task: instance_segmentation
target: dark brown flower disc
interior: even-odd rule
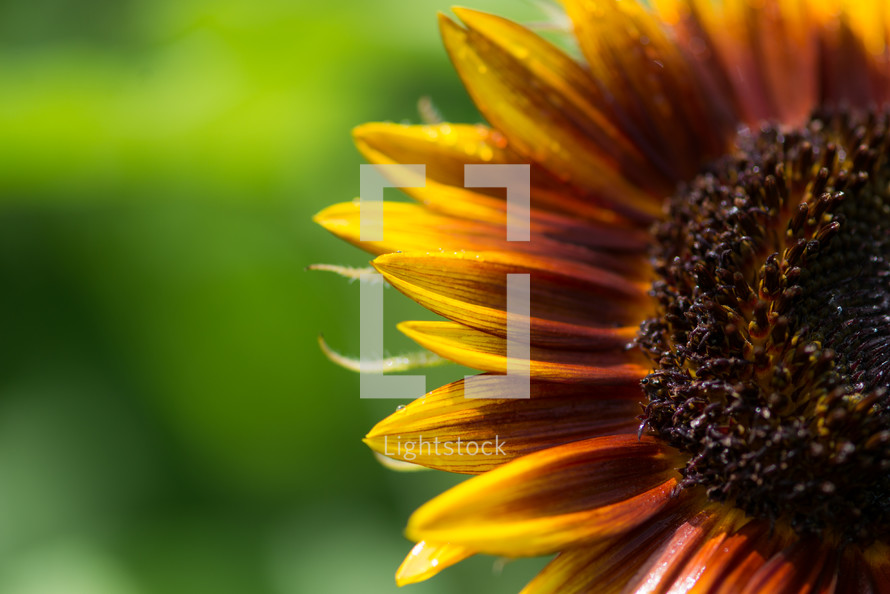
[[[753,516],[787,523],[800,533],[813,533],[860,544],[890,537],[890,408],[886,394],[890,384],[890,145],[887,113],[834,113],[816,114],[801,130],[770,127],[741,133],[734,153],[713,163],[669,201],[665,219],[655,227],[653,262],[658,276],[651,290],[658,303],[658,315],[642,324],[638,341],[650,355],[655,369],[642,383],[648,399],[643,426],[689,455],[681,488],[704,487],[712,500],[731,503]]]

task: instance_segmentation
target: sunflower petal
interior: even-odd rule
[[[392,471],[409,473],[414,472],[421,472],[431,470],[427,467],[401,460],[385,456],[379,453],[375,452],[375,457],[380,464],[386,468]]]
[[[810,13],[815,12],[813,3],[802,0],[784,0],[764,5],[741,0],[727,0],[717,3],[706,0],[654,0],[659,16],[671,25],[684,51],[696,69],[714,104],[732,105],[732,113],[752,127],[765,120],[779,119],[790,124],[801,124],[818,102],[820,89],[818,71],[819,48],[814,19]]]
[[[722,523],[715,528],[706,543],[685,563],[675,580],[675,587],[682,591],[682,584],[695,583],[694,592],[721,592],[727,594],[740,591],[752,574],[765,564],[767,560],[789,541],[782,535],[771,534],[768,526],[761,522],[751,522],[744,524],[745,520],[740,512],[736,511],[725,517]]]
[[[697,171],[705,156],[720,154],[726,149],[734,129],[733,123],[720,118],[700,91],[700,84],[682,52],[667,35],[660,22],[639,3],[614,0],[567,0],[563,3],[574,25],[576,36],[596,78],[628,112],[638,128],[645,131],[657,153],[671,160],[671,171],[677,179],[686,179]]]
[[[624,586],[640,565],[641,559],[637,557],[611,554],[610,547],[612,543],[608,541],[587,547],[572,549],[562,552],[552,561],[522,590],[519,594],[586,594],[594,591],[600,594],[617,594],[624,591]]]
[[[443,15],[440,20],[443,41],[468,91],[487,120],[507,137],[511,147],[545,167],[557,177],[606,201],[624,215],[647,221],[659,214],[662,193],[670,187],[661,175],[653,169],[634,144],[612,125],[608,116],[583,96],[579,89],[595,90],[596,86],[587,74],[566,55],[528,30],[507,20],[462,8],[456,11],[469,26],[465,30]]]
[[[775,8],[756,10],[749,2],[743,6],[750,29],[749,37],[759,73],[760,72],[771,101],[775,107],[775,115],[786,124],[803,124],[819,101],[818,58],[818,39],[815,33],[816,28],[810,16],[810,2],[803,0],[784,0],[776,4]]]
[[[741,99],[740,104],[747,109],[747,122],[752,123],[779,118],[790,124],[801,124],[816,105],[818,98],[818,47],[813,25],[809,18],[808,2],[804,0],[784,0],[764,9],[744,0],[727,0],[718,9],[719,13],[710,22],[717,51],[738,95]],[[703,1],[698,0],[694,3],[700,12],[707,10]]]
[[[426,164],[427,182],[423,187],[404,189],[405,193],[436,212],[501,226],[506,223],[506,203],[502,189],[464,188],[464,165],[489,162],[502,164],[521,163],[526,159],[498,147],[504,137],[486,127],[446,124],[435,126],[412,126],[388,123],[372,123],[360,126],[353,131],[357,147],[371,163],[388,164],[411,162]],[[558,239],[595,247],[640,252],[645,250],[648,235],[611,211],[598,206],[578,195],[573,195],[571,189],[545,174],[541,167],[533,166],[531,170],[531,207],[529,215],[532,232],[553,234]]]
[[[569,261],[587,262],[624,271],[635,262],[641,271],[647,270],[645,263],[638,258],[626,259],[591,250],[584,247],[533,234],[531,242],[507,242],[504,224],[491,224],[439,214],[416,204],[397,202],[383,202],[384,237],[380,242],[360,241],[360,205],[358,201],[333,204],[314,216],[314,220],[331,233],[373,254],[401,251],[413,251],[426,252],[432,249],[447,250],[500,251],[547,256]]]
[[[712,534],[714,529],[727,520],[725,512],[716,506],[705,502],[698,497],[690,497],[689,507],[698,511],[688,511],[684,522],[658,541],[657,546],[649,555],[630,583],[637,594],[650,594],[666,592],[674,584],[678,573],[688,559],[692,557]]]
[[[436,544],[425,541],[420,541],[411,550],[396,572],[396,581],[398,586],[421,582],[435,575],[444,569],[453,565],[473,555],[472,551],[463,547],[450,544]]]
[[[512,556],[531,556],[545,554],[625,532],[643,523],[671,501],[671,492],[677,483],[674,468],[679,463],[671,449],[652,438],[638,439],[636,435],[618,435],[575,442],[531,454],[462,483],[424,505],[412,515],[405,533],[413,540],[425,539],[462,545],[484,553]]]
[[[638,594],[660,591],[659,584],[670,579],[671,572],[682,559],[699,544],[716,520],[717,514],[707,508],[695,513],[689,497],[683,503],[679,501],[649,521],[640,529],[597,544],[592,547],[565,551],[555,558],[520,594],[581,594],[594,591],[601,593],[634,592]],[[702,503],[696,499],[695,507]]]
[[[545,349],[532,346],[530,356],[530,372],[533,379],[558,382],[596,384],[619,384],[636,383],[648,373],[645,360],[638,351],[616,352],[599,352]],[[397,328],[424,347],[441,356],[466,366],[493,373],[507,373],[508,361],[506,356],[507,340],[457,323],[449,322],[415,322],[401,322]]]
[[[822,99],[825,104],[864,108],[880,105],[890,100],[890,56],[887,45],[890,41],[890,11],[885,2],[866,0],[862,2],[828,2],[829,9],[825,15],[826,21],[821,28],[822,59],[820,67]]]
[[[607,271],[574,263],[500,253],[410,253],[383,254],[373,261],[374,265],[393,286],[431,311],[466,325],[501,336],[506,336],[507,274],[529,274],[530,281],[531,317],[530,323],[531,344],[544,346],[585,347],[595,349],[622,349],[633,340],[639,321],[646,317],[650,305],[644,288]],[[592,300],[597,303],[596,309],[589,306]]]
[[[761,592],[790,593],[800,593],[819,592],[822,585],[829,584],[833,581],[833,575],[836,571],[836,560],[822,541],[811,538],[801,538],[772,557],[752,575],[741,592],[745,594],[756,594]]]
[[[353,138],[360,152],[372,163],[425,163],[427,180],[446,185],[462,187],[464,183],[464,169],[466,164],[509,163],[521,163],[521,157],[507,148],[506,138],[498,132],[484,125],[445,123],[433,125],[405,125],[389,123],[367,123],[353,129]]]
[[[862,592],[874,592],[882,594],[890,594],[890,547],[882,543],[876,543],[870,547],[864,553],[860,568],[864,565],[867,570],[865,573],[869,578],[867,585],[873,586],[871,590],[862,587]]]
[[[835,590],[835,594],[874,594],[890,591],[890,584],[885,582],[882,586],[878,586],[875,581],[875,574],[862,553],[856,550],[848,550],[842,555],[837,577],[837,586]]]
[[[472,474],[485,472],[523,455],[565,443],[616,433],[633,433],[639,424],[636,416],[639,411],[640,389],[636,386],[604,386],[594,389],[584,385],[531,382],[529,399],[498,398],[498,392],[484,393],[482,398],[465,399],[463,379],[435,390],[394,413],[376,425],[364,440],[375,452],[435,469]],[[473,456],[460,445],[467,442],[482,444]],[[411,453],[401,446],[412,442]],[[491,384],[482,384],[481,390],[491,390]]]

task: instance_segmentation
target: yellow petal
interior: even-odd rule
[[[513,253],[546,255],[572,261],[596,263],[629,272],[634,266],[644,273],[648,269],[639,256],[628,257],[610,256],[581,246],[563,242],[533,233],[530,242],[507,242],[505,227],[501,224],[492,224],[438,214],[418,205],[400,202],[383,202],[383,241],[372,242],[360,240],[360,205],[358,201],[331,205],[316,215],[313,220],[330,232],[350,243],[374,254],[401,251],[415,251],[424,252],[442,250],[504,251]]]
[[[506,223],[506,205],[503,189],[464,188],[464,164],[522,164],[528,160],[500,146],[507,141],[498,133],[482,125],[441,124],[434,126],[414,126],[386,123],[370,123],[357,127],[353,133],[358,148],[369,161],[376,164],[417,163],[426,165],[427,186],[418,188],[405,188],[406,193],[437,212],[502,226]],[[648,237],[642,229],[636,228],[613,212],[587,200],[537,166],[531,168],[531,207],[529,218],[533,232],[554,233],[588,245],[638,251],[644,250]]]
[[[420,582],[430,578],[444,569],[461,561],[473,555],[473,552],[463,547],[449,544],[436,544],[425,541],[421,541],[416,544],[397,570],[396,575],[396,581],[399,586]]]
[[[531,344],[542,346],[585,347],[598,350],[625,348],[635,335],[640,321],[648,317],[651,306],[645,286],[629,282],[620,276],[601,269],[554,259],[488,252],[427,253],[408,252],[381,255],[372,263],[393,286],[431,311],[472,327],[501,336],[506,336],[507,274],[529,274],[531,303],[530,336]]]
[[[445,123],[432,125],[404,125],[388,123],[368,123],[353,129],[353,137],[361,153],[372,163],[421,163],[426,165],[426,180],[453,186],[463,186],[465,164],[510,163],[521,163],[520,156],[507,148],[506,138],[498,132],[484,125],[476,125]]]
[[[649,437],[639,438],[634,434],[604,437],[567,444],[525,456],[496,469],[462,483],[424,505],[412,515],[407,528],[407,536],[414,540],[424,539],[461,545],[485,553],[512,556],[531,556],[545,554],[625,532],[641,524],[669,503],[677,475],[672,469],[680,463],[672,449]]]
[[[580,89],[596,89],[595,84],[581,68],[556,48],[522,27],[504,19],[463,9],[457,12],[470,28],[463,29],[444,16],[440,20],[444,43],[468,91],[487,120],[507,137],[511,147],[545,167],[559,179],[578,187],[607,202],[624,215],[645,220],[659,215],[662,193],[670,187],[634,145],[613,125],[605,114],[582,96]]]
[[[647,362],[638,351],[616,352],[597,352],[549,349],[532,347],[530,351],[530,371],[532,379],[560,382],[613,385],[618,384],[636,383],[648,373]],[[493,373],[506,373],[508,368],[507,343],[505,339],[453,322],[415,322],[401,322],[397,328],[424,347],[441,356],[466,366]]]
[[[478,474],[492,469],[523,455],[565,443],[616,433],[632,433],[638,429],[641,395],[638,385],[590,387],[578,384],[530,383],[530,399],[511,399],[497,392],[493,384],[482,384],[484,398],[465,398],[464,379],[437,389],[397,411],[379,423],[369,432],[364,441],[377,453],[424,466],[459,473]],[[464,445],[468,442],[476,443],[471,452]]]

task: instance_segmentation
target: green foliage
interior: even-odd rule
[[[358,350],[358,288],[332,275],[304,271],[311,262],[363,265],[369,258],[312,225],[310,216],[325,206],[357,195],[359,157],[350,143],[349,128],[364,121],[414,119],[416,98],[429,94],[449,120],[479,120],[439,44],[434,11],[445,7],[433,1],[350,2],[157,0],[44,0],[0,5],[0,313],[0,592],[15,594],[282,594],[312,592],[393,592],[393,571],[411,545],[399,535],[410,510],[457,479],[434,473],[395,475],[379,467],[359,439],[398,403],[360,401],[356,377],[332,365],[320,353],[315,338],[323,331],[333,347],[350,355]],[[512,592],[541,565],[510,566],[495,577],[491,559],[477,559],[413,590],[417,592]],[[388,291],[387,323],[425,314]],[[521,17],[534,12],[503,0],[475,4]],[[430,374],[429,389],[464,373],[453,367]],[[393,334],[386,343],[393,353],[412,346]]]

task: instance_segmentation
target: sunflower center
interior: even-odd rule
[[[648,399],[643,426],[689,454],[681,488],[703,487],[711,499],[733,504],[753,516],[787,523],[800,533],[823,534],[862,544],[890,536],[890,328],[890,114],[817,114],[801,129],[762,128],[758,133],[741,133],[734,153],[717,161],[670,199],[667,218],[655,228],[653,263],[658,276],[652,287],[660,315],[641,324],[638,341],[652,359],[655,370],[642,381]]]

